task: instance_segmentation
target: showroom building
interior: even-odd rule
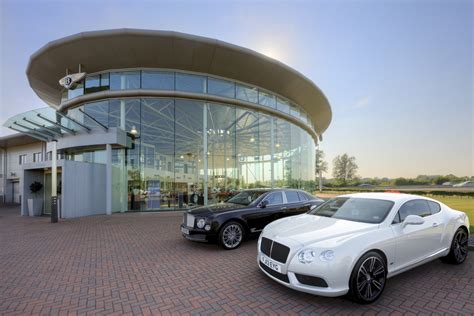
[[[213,39],[174,32],[124,29],[80,33],[51,42],[32,55],[27,68],[27,76],[32,89],[49,107],[16,115],[8,120],[4,125],[38,141],[42,149],[41,159],[25,160],[18,175],[23,215],[28,214],[28,200],[41,196],[44,214],[49,212],[51,189],[58,188],[60,216],[64,218],[126,211],[181,210],[197,205],[206,205],[223,200],[238,189],[262,187],[289,187],[308,188],[315,179],[315,147],[330,124],[332,112],[326,97],[314,83],[301,74],[280,62],[250,50]],[[35,181],[45,184],[41,191],[33,194],[28,187]],[[57,186],[51,184],[53,171],[57,170]],[[5,162],[4,174],[9,174]]]

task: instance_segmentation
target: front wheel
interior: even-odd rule
[[[241,224],[234,221],[232,221],[225,224],[221,229],[219,235],[219,245],[225,249],[230,250],[239,247],[244,237],[244,230]]]
[[[349,283],[349,292],[352,299],[358,303],[363,304],[368,304],[377,300],[381,295],[385,286],[387,273],[385,260],[379,253],[372,251],[367,253],[358,260],[352,272]]]
[[[460,264],[464,262],[468,254],[468,234],[463,228],[459,228],[454,235],[451,245],[450,251],[447,256],[443,258],[445,262],[453,264]]]

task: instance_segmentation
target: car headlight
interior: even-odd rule
[[[198,219],[197,222],[197,227],[201,229],[204,228],[204,227],[206,223],[205,219],[201,218],[202,219]]]
[[[314,249],[305,249],[301,251],[300,251],[297,256],[299,261],[304,264],[308,264],[312,262],[316,256],[316,251],[315,253]]]
[[[322,252],[321,253],[319,256],[320,260],[323,261],[330,261],[334,259],[335,255],[333,250],[326,250]]]

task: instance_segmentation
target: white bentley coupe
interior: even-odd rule
[[[360,303],[371,303],[378,299],[382,293],[388,278],[439,257],[449,263],[458,264],[464,262],[468,254],[469,220],[465,213],[454,210],[435,200],[419,196],[395,193],[360,193],[339,196],[316,207],[307,213],[278,220],[267,225],[260,236],[258,243],[258,263],[262,271],[271,278],[288,287],[305,292],[325,296],[340,296],[349,293],[354,300]]]

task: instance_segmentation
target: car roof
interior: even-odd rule
[[[262,191],[266,192],[277,191],[299,191],[303,192],[304,191],[300,189],[286,188],[255,188],[251,189],[244,189],[240,191]]]
[[[402,193],[380,192],[368,192],[366,193],[357,193],[341,195],[341,197],[364,198],[378,199],[387,200],[395,202],[403,202],[414,199],[423,199],[430,200],[426,198],[421,196],[409,194]]]

